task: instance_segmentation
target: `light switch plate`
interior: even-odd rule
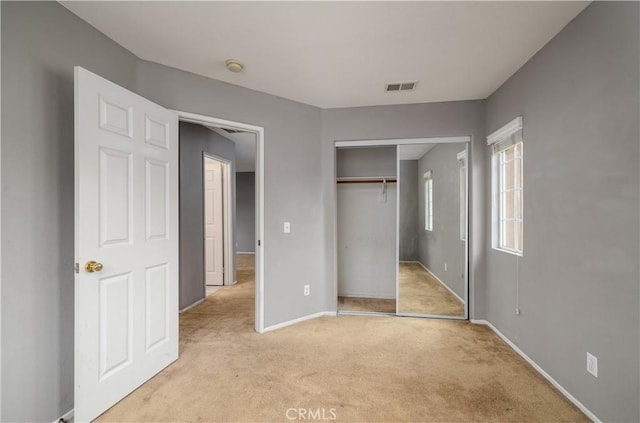
[[[284,233],[290,233],[290,222],[284,222]]]
[[[597,378],[598,376],[598,361],[597,357],[587,352],[587,371],[595,377]]]

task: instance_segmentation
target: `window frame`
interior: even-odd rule
[[[502,252],[518,256],[523,256],[524,246],[524,212],[523,208],[524,190],[523,168],[524,158],[524,141],[522,135],[522,117],[518,117],[486,138],[491,147],[492,179],[492,248]],[[505,217],[505,207],[506,197],[513,192],[513,217]],[[512,162],[513,178],[511,188],[505,188],[505,168]],[[505,240],[506,226],[509,221],[513,223],[513,248]],[[513,156],[511,160],[505,160],[507,152],[513,148]]]
[[[424,173],[423,178],[424,185],[423,189],[424,197],[424,230],[426,231],[433,232],[433,177],[432,172],[433,171],[429,170]]]

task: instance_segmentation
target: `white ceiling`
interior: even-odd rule
[[[262,2],[88,2],[61,1],[64,6],[141,58],[249,88],[325,108],[478,99],[486,98],[543,46],[586,6],[588,2]],[[388,93],[383,92],[385,82],[420,80],[415,91]],[[247,66],[242,73],[234,74],[225,69],[224,61],[230,58],[241,59]]]
[[[234,142],[235,146],[236,164],[235,168],[236,172],[255,172],[256,156],[256,135],[253,133],[245,132],[229,133],[223,129],[212,127],[207,127],[222,136]]]

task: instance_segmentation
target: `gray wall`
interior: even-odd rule
[[[179,127],[180,133],[180,203],[179,207],[180,251],[180,278],[179,301],[180,309],[184,309],[205,297],[204,252],[204,214],[203,153],[208,153],[231,162],[231,187],[232,227],[236,228],[235,169],[235,144],[230,140],[200,125],[180,121]],[[231,281],[235,281],[235,254],[233,254],[231,269]],[[235,245],[235,237],[231,245]]]
[[[237,252],[255,252],[255,172],[236,172],[236,217],[237,219],[236,232]]]
[[[397,172],[396,151],[396,147],[377,147],[375,148],[339,148],[336,152],[336,176],[341,177],[365,177],[370,176],[374,177],[385,176],[395,176]]]
[[[334,142],[340,140],[360,140],[454,136],[471,135],[469,171],[472,179],[470,190],[470,289],[473,300],[471,304],[470,316],[475,319],[483,319],[485,315],[484,304],[484,289],[485,203],[484,170],[486,146],[484,120],[484,101],[462,101],[454,102],[333,109],[323,111],[324,119],[322,152],[324,191],[324,201],[323,210],[326,222],[324,240],[329,258],[326,265],[329,270],[327,278],[329,282],[333,274],[337,280],[336,264],[338,255],[334,253],[334,238],[337,233],[336,209],[335,164]],[[327,308],[336,309],[337,286],[329,285],[327,291]]]
[[[639,190],[639,4],[594,2],[488,99],[486,132],[492,132],[520,114],[524,119],[524,254],[518,264],[515,256],[493,250],[487,238],[487,318],[572,394],[603,421],[640,422],[639,400]],[[586,372],[586,351],[599,358],[599,378],[595,378]],[[522,315],[516,316],[516,278],[519,278],[519,305]],[[489,159],[489,149],[485,147],[485,158]],[[490,225],[488,206],[486,225]],[[487,185],[491,175],[486,172]]]
[[[73,127],[73,66],[79,65],[159,103],[166,107],[264,126],[267,175],[265,183],[265,231],[269,246],[266,250],[265,326],[326,310],[324,286],[327,279],[322,198],[321,164],[317,159],[321,153],[322,112],[316,108],[140,60],[55,2],[2,2],[2,102],[12,106],[2,108],[2,208],[2,421],[51,422],[73,408],[73,226]],[[292,222],[292,234],[282,235],[282,221]],[[304,284],[312,284],[312,296],[303,296]]]
[[[420,229],[418,223],[418,160],[400,160],[400,166],[399,207],[399,261],[418,261],[418,237]]]
[[[322,175],[322,164],[318,159],[321,153],[322,114],[320,109],[149,62],[139,61],[138,67],[137,91],[143,96],[168,108],[265,127],[265,211],[265,293],[265,327],[326,310],[325,282],[328,278],[324,234],[322,182],[318,175]],[[291,222],[291,233],[283,234],[284,221]],[[305,284],[311,285],[311,296],[303,296]]]
[[[465,256],[464,251],[466,242],[460,240],[459,175],[459,165],[456,155],[465,149],[465,144],[438,144],[427,152],[419,161],[417,175],[418,191],[419,261],[426,267],[461,298],[466,301],[464,272]],[[424,172],[432,170],[433,218],[433,231],[424,230],[425,225]],[[447,263],[447,271],[443,268]]]
[[[2,1],[2,10],[2,129],[2,330],[2,421],[51,422],[73,408],[74,316],[74,184],[73,165],[74,143],[74,108],[73,65],[80,65],[130,89],[135,87],[137,58],[56,3],[15,3]]]
[[[53,421],[73,407],[73,66],[78,64],[169,108],[265,126],[266,326],[336,307],[334,239],[337,231],[334,140],[471,135],[470,255],[471,317],[489,319],[589,408],[605,420],[638,421],[638,333],[639,311],[638,274],[638,3],[593,3],[489,99],[485,123],[485,101],[455,102],[324,110],[139,60],[56,3],[2,3],[2,102],[12,106],[2,108],[2,419],[12,421]],[[520,263],[520,316],[514,316],[514,258],[492,251],[486,232],[489,222],[486,134],[521,113],[525,119],[525,255]],[[600,378],[594,379],[584,371],[586,350],[600,358]],[[282,234],[282,221],[292,222],[292,234]],[[312,295],[303,297],[304,284],[312,284]]]
[[[396,236],[397,184],[388,182],[386,202],[381,197],[382,183],[337,183],[337,213],[338,229],[337,233],[338,255],[338,295],[350,297],[379,298],[396,298]],[[337,177],[356,177],[397,176],[396,147],[381,147],[379,148],[359,148],[337,149]]]

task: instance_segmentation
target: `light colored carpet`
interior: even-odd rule
[[[464,316],[464,304],[449,291],[437,280],[417,263],[400,263],[399,270],[399,306],[398,308],[401,313],[412,313],[451,316]]]
[[[208,296],[213,294],[219,290],[222,289],[223,286],[213,286],[207,285],[205,288],[206,294],[205,294],[208,298]]]
[[[252,273],[245,269],[238,272],[239,284],[221,289],[202,303],[180,316],[180,359],[100,417],[101,422],[286,422],[289,408],[325,409],[325,417],[332,417],[331,408],[335,409],[336,422],[553,422],[588,421],[583,415],[514,352],[487,328],[465,322],[381,316],[355,316],[323,317],[264,334],[254,333],[254,301]]]
[[[396,313],[396,303],[395,299],[381,299],[371,298],[349,297],[344,297],[340,296],[338,299],[338,310],[341,311],[373,312],[388,313]]]

